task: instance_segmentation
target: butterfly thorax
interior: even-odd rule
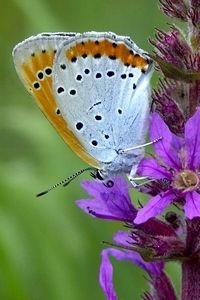
[[[102,163],[102,167],[100,170],[101,175],[103,180],[107,179],[113,176],[121,174],[130,174],[133,169],[135,170],[137,166],[143,157],[144,153],[144,149],[139,149],[125,152],[121,149],[120,149],[116,151],[116,157],[111,161],[107,163]]]

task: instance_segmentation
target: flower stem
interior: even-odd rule
[[[200,299],[200,262],[199,257],[198,259],[194,259],[186,261],[183,262],[182,267],[182,295],[181,299],[184,300],[193,300]]]

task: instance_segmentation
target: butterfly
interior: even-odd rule
[[[144,143],[148,127],[150,87],[150,81],[153,70],[153,64],[149,55],[137,46],[129,37],[117,35],[111,32],[88,32],[84,33],[44,33],[33,36],[16,45],[13,51],[13,57],[16,71],[25,87],[34,98],[39,107],[63,139],[76,154],[94,170],[93,176],[104,181],[118,174],[128,174],[130,178],[134,176],[138,165],[144,154]]]

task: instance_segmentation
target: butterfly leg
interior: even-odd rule
[[[149,180],[148,177],[144,176],[136,176],[137,169],[138,165],[136,165],[132,167],[130,174],[127,175],[129,180],[135,189],[136,188],[143,186],[143,185],[148,183],[152,181],[153,180]]]
[[[143,148],[147,146],[151,145],[160,141],[161,139],[162,141],[162,137],[158,137],[158,138],[154,140],[141,145],[136,146],[129,148],[121,150],[120,152],[123,153],[131,151],[138,149]]]

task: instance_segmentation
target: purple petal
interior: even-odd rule
[[[85,181],[81,183],[83,187],[92,197],[92,199],[83,199],[76,201],[76,204],[85,212],[89,214],[94,217],[112,220],[118,220],[128,222],[132,222],[135,217],[137,212],[132,203],[129,194],[128,188],[128,184],[123,177],[115,177],[113,180],[114,184],[113,187],[107,187],[100,182],[94,180],[90,181]]]
[[[136,252],[132,250],[133,251],[127,250],[129,251],[125,250],[127,251],[122,253],[126,253],[126,256],[124,258],[125,260],[129,260],[140,268],[146,271],[149,275],[154,276],[158,276],[160,275],[162,270],[163,270],[164,264],[163,262],[159,263],[151,263],[144,261],[140,255]],[[127,247],[131,247],[131,242],[133,242],[133,234],[131,237],[129,233],[122,231],[118,231],[114,236],[113,238],[116,243],[121,246]]]
[[[179,160],[178,153],[181,147],[181,141],[179,137],[170,132],[169,128],[167,126],[161,118],[157,113],[153,113],[152,118],[150,130],[150,137],[152,141],[159,138],[159,136],[163,138],[159,141],[154,143],[153,145],[157,154],[161,159],[161,160],[169,166],[173,168],[179,169],[181,165]]]
[[[100,285],[102,289],[103,290],[107,300],[116,300],[117,298],[117,296],[113,286],[113,268],[111,263],[109,259],[109,253],[112,253],[112,248],[104,250],[103,250],[101,254],[102,258],[100,267],[99,280]]]
[[[141,176],[148,176],[149,178],[160,179],[168,178],[169,180],[171,177],[171,173],[165,168],[158,163],[157,160],[156,160],[152,158],[144,158],[140,163],[137,170],[137,174]]]
[[[119,261],[123,260],[127,260],[132,262],[132,263],[145,270],[152,277],[156,277],[163,273],[162,272],[164,265],[162,262],[156,263],[145,262],[138,253],[137,253],[133,251],[123,251],[116,249],[112,248],[108,248],[108,249],[103,250],[101,254],[102,255],[102,259],[100,268],[99,281],[102,288],[108,300],[113,300],[117,299],[116,293],[113,284],[113,268],[110,262],[109,257],[110,255]]]
[[[134,221],[135,224],[140,224],[145,222],[150,218],[158,216],[166,207],[170,205],[174,198],[175,197],[172,191],[167,191],[162,193],[161,193],[150,199],[144,207],[139,210],[136,217]]]
[[[194,169],[200,166],[200,132],[199,128],[200,120],[200,109],[197,109],[196,113],[188,120],[185,126],[185,140],[186,148],[188,152],[188,163],[189,167]]]
[[[195,217],[200,217],[200,195],[195,191],[191,192],[186,193],[186,197],[185,198],[186,202],[184,206],[185,214],[187,218],[191,219]]]
[[[131,234],[128,232],[122,231],[118,231],[118,232],[114,234],[113,239],[117,244],[125,247],[127,246],[130,247],[132,241],[131,238],[132,234]]]
[[[106,296],[106,300],[113,300],[117,299],[116,293],[113,284],[113,268],[110,262],[109,257],[110,256],[114,257],[117,261],[125,260],[129,261],[133,264],[137,266],[147,272],[151,279],[150,278],[149,282],[151,286],[151,291],[152,299],[162,299],[163,295],[167,295],[170,300],[177,300],[172,284],[164,272],[164,262],[148,262],[144,261],[142,257],[137,252],[130,250],[125,249],[121,250],[113,248],[109,248],[102,251],[102,258],[99,277],[100,284]],[[122,247],[130,246],[130,242],[131,242],[129,234],[126,232],[120,231],[114,235],[114,241]]]

